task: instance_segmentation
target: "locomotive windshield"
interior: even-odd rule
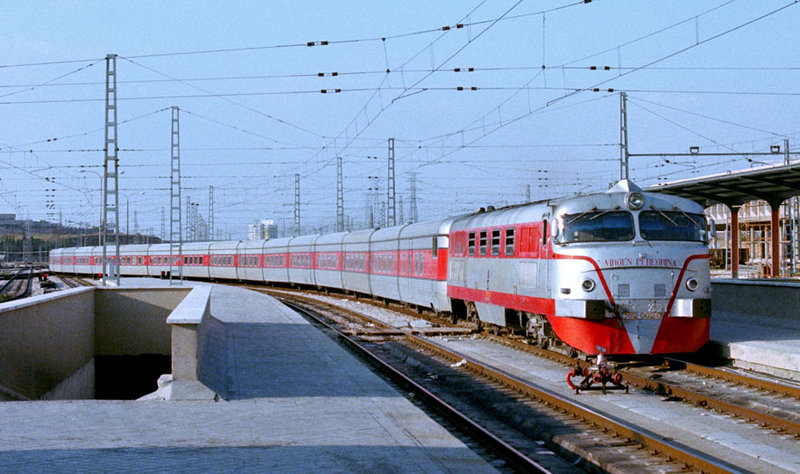
[[[639,215],[639,224],[642,237],[647,240],[682,241],[704,241],[706,237],[706,221],[703,215],[697,214],[691,214],[680,211],[655,211],[642,211]]]
[[[588,242],[628,241],[634,239],[634,230],[633,217],[629,211],[612,211],[589,212],[563,216],[562,221],[564,226],[562,243]]]

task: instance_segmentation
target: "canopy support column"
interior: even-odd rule
[[[771,207],[771,268],[769,276],[773,278],[780,277],[781,268],[780,241],[781,228],[780,225],[780,204],[773,204]]]
[[[729,206],[731,217],[730,216],[731,224],[730,222],[731,247],[730,251],[731,257],[731,276],[734,280],[739,278],[739,237],[740,239],[739,230],[739,216],[740,206]]]

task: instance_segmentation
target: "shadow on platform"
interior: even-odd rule
[[[295,472],[311,470],[319,472],[422,472],[440,471],[461,472],[489,472],[492,468],[482,460],[470,453],[467,448],[440,448],[430,447],[317,445],[313,446],[200,447],[159,447],[92,449],[57,449],[0,451],[0,465],[6,470],[13,472],[38,472],[45,469],[51,473],[95,472],[117,471],[170,472]]]
[[[198,360],[198,379],[227,400],[254,398],[293,397],[391,397],[397,394],[349,353],[309,324],[223,322],[212,316],[203,322],[199,337]]]

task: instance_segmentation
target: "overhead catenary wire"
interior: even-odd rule
[[[189,87],[205,93],[210,97],[215,97],[232,104],[286,126],[319,137],[323,137],[320,134],[307,128],[290,122],[245,104],[233,100],[226,96],[219,95],[186,81],[179,81]],[[151,67],[139,63],[129,58],[121,57],[121,59],[125,60],[144,69],[171,79],[178,79],[170,75],[159,71]]]
[[[430,149],[432,156],[434,150],[440,150],[449,151],[453,150],[486,149],[493,149],[488,146],[482,146],[480,141],[459,145],[455,143],[458,140],[450,140],[445,143],[423,142],[417,139],[416,143],[420,143],[416,149],[421,150]],[[271,146],[259,147],[246,147],[212,148],[205,149],[201,147],[197,147],[191,150],[196,152],[213,151],[251,151],[255,152],[262,151],[288,151],[293,149],[292,147],[275,147]],[[239,132],[242,130],[254,132],[251,136],[270,141],[274,140],[270,136],[270,132],[263,132],[259,133],[255,127],[250,127],[242,125],[232,125],[232,121],[227,121],[223,119],[217,125],[222,128],[227,128]],[[233,162],[226,161],[226,163],[248,165],[262,163],[266,165],[272,164],[277,165],[294,164],[298,162],[290,160],[271,161],[269,160],[264,160],[254,154],[253,157],[255,161],[251,163],[249,160],[240,160]],[[436,163],[440,164],[455,163],[453,164],[465,163],[469,164],[471,160],[470,154],[464,154],[463,161],[460,155],[452,154]],[[128,148],[120,150],[128,153],[155,153],[161,151],[156,147],[140,147],[138,148]],[[515,118],[513,114],[508,114],[504,111],[503,116],[501,121],[497,121],[489,128],[506,123],[510,125],[515,122],[509,121],[507,119]],[[414,160],[409,160],[408,164],[420,164],[425,163],[424,152],[413,156]],[[361,146],[361,143],[354,142],[346,148],[351,152],[362,149],[369,150],[370,146]],[[74,147],[68,153],[92,152],[98,149],[92,149],[89,147]],[[309,144],[306,146],[299,146],[295,148],[300,151],[311,151],[319,149],[319,145]],[[479,87],[483,92],[494,90],[518,90],[513,87],[502,88],[500,87],[493,89],[489,87]],[[38,146],[29,151],[40,153],[58,153],[58,150],[40,150]],[[426,92],[453,90],[448,88],[434,87],[424,88]],[[520,89],[520,102],[524,102],[524,94],[526,90],[536,90],[533,88]],[[242,175],[225,170],[220,175],[240,176]],[[299,145],[304,145],[308,142],[313,142],[313,140],[293,140]],[[321,183],[325,181],[321,176],[314,176],[315,182]],[[392,89],[387,86],[382,90],[387,91],[398,91],[402,89]],[[61,159],[56,159],[57,162],[71,162],[65,157]],[[614,160],[605,157],[605,153],[598,159],[609,161]],[[314,164],[310,162],[308,166],[314,166],[319,164],[320,160],[315,160]],[[329,149],[322,151],[322,156],[329,152],[334,153]],[[517,145],[507,145],[506,149],[514,148]],[[276,153],[275,155],[276,159],[285,155]],[[197,178],[203,178],[205,175],[196,174]],[[413,144],[407,150],[415,150]],[[271,191],[271,189],[265,189],[263,194]],[[386,62],[389,63],[389,56],[386,54]],[[661,68],[651,67],[652,70],[669,68]],[[356,139],[358,140],[363,139],[363,131],[361,136]],[[474,134],[472,137],[468,137],[467,142],[474,138]],[[471,130],[480,130],[480,127],[475,127]],[[614,144],[606,144],[610,147],[617,146]],[[359,120],[361,127],[365,121]],[[435,73],[443,72],[447,71],[443,69]],[[383,42],[384,47],[383,50],[385,55],[385,42]],[[298,154],[285,154],[289,156],[293,156]],[[583,66],[575,66],[575,68],[583,68]],[[494,148],[498,150],[504,149],[499,147]],[[523,159],[516,162],[524,163]],[[655,87],[651,90],[656,90],[659,88]],[[183,150],[190,151],[188,147]],[[252,177],[252,179],[260,179],[257,177]],[[168,79],[163,82],[173,81]],[[347,91],[347,87],[343,87],[344,90]],[[471,114],[465,114],[468,118]],[[232,185],[229,189],[235,189]],[[371,91],[377,90],[372,87]],[[767,133],[765,130],[760,132]],[[410,141],[415,140],[411,137]],[[568,69],[573,66],[567,66]],[[358,118],[362,120],[363,116]],[[393,75],[396,71],[391,72]]]
[[[495,25],[501,20],[506,17],[523,2],[520,0],[506,10],[498,17],[493,20],[481,31],[474,37],[469,39],[466,44],[459,48],[437,66],[432,69],[437,70],[441,68]],[[367,120],[367,124],[361,130],[357,129],[355,137],[359,136],[368,128],[390,107],[399,99],[404,97],[407,91],[404,91],[399,94],[386,105],[381,107],[379,111],[371,118]],[[422,49],[403,64],[403,66],[426,50],[444,35],[440,35],[437,39],[430,43],[430,45]],[[333,159],[330,159],[311,172],[316,172],[333,163]],[[353,141],[348,137],[344,146],[337,149],[339,152],[346,150]],[[344,131],[339,133],[334,140],[334,145],[336,139],[340,138],[354,121],[355,118],[349,122]],[[415,87],[431,75],[427,73],[423,78],[416,81],[411,87]],[[481,6],[486,1],[484,0],[463,18],[468,17]],[[368,100],[368,104],[374,98],[377,93],[376,91]],[[386,80],[385,76],[378,89],[378,92]],[[308,171],[303,176],[308,176]],[[366,106],[362,109],[365,110]]]
[[[695,43],[671,52],[656,59],[648,62],[636,68],[622,72],[615,77],[604,80],[582,90],[592,90],[623,77],[644,69],[672,58],[698,47],[706,44],[774,15],[798,4],[798,0],[793,1],[771,11],[730,28],[702,40],[698,38]],[[553,103],[567,98],[583,91],[577,91],[556,99],[549,103]]]

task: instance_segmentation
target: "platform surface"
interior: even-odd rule
[[[264,294],[215,284],[211,293],[211,313],[217,324],[208,330],[204,361],[210,387],[218,386],[228,392],[216,401],[65,401],[0,403],[0,465],[4,471],[39,472],[133,471],[208,472],[230,471],[245,472],[494,472],[491,466],[343,349],[297,315]],[[142,286],[155,286],[159,280],[143,279]],[[133,279],[124,279],[122,287],[138,286]]]
[[[757,317],[747,314],[725,311],[714,311],[711,316],[710,341],[717,346],[720,353],[734,361],[736,365],[777,376],[800,381],[800,308],[798,308],[798,320],[794,321],[783,318],[773,318],[767,315]]]

